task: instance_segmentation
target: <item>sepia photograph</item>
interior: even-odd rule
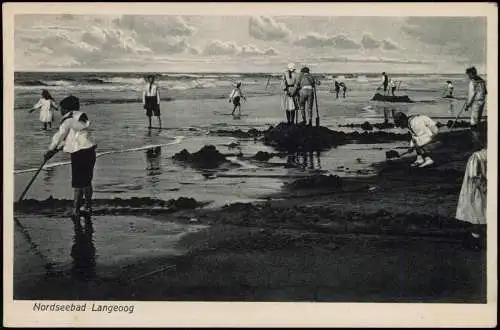
[[[443,320],[436,324],[459,325],[458,319],[470,317],[469,324],[495,326],[497,297],[496,215],[497,167],[497,8],[495,4],[363,4],[291,3],[288,9],[277,3],[98,3],[8,3],[3,5],[4,85],[3,123],[4,151],[4,282],[4,325],[62,324],[70,326],[114,324],[133,325],[236,325],[235,315],[256,313],[253,321],[261,325],[291,325],[293,314],[316,306],[345,325],[389,325],[388,318],[404,319],[397,306],[417,306],[440,316],[406,317],[409,326],[423,325],[422,321]],[[333,325],[331,317],[309,321],[304,317],[299,325]],[[280,306],[294,308],[278,317]],[[385,306],[387,314],[368,314]],[[197,322],[190,313],[203,309]],[[205,320],[211,305],[219,309]],[[351,312],[369,303],[362,313]],[[170,302],[182,309],[174,313]],[[445,305],[450,312],[437,313]],[[196,302],[206,307],[187,307]],[[275,320],[266,323],[264,315]]]

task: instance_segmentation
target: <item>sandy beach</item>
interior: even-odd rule
[[[258,201],[231,203],[225,206],[205,204],[193,199],[166,200],[128,197],[119,200],[96,198],[94,216],[79,228],[70,220],[71,200],[27,200],[15,206],[15,216],[19,223],[15,230],[14,299],[95,300],[145,300],[266,301],[383,302],[429,302],[484,303],[486,299],[486,261],[485,248],[470,245],[468,239],[469,226],[454,219],[465,163],[472,150],[468,130],[444,132],[432,152],[438,165],[426,169],[410,168],[411,157],[375,162],[369,175],[352,175],[330,180],[320,179],[323,185],[308,185],[308,180],[325,173],[309,173],[299,178],[289,177],[281,188],[268,194],[261,194]]]

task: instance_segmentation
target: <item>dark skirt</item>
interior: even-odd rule
[[[233,105],[235,106],[239,106],[240,104],[240,96],[235,96],[233,99]]]
[[[71,154],[72,185],[73,188],[81,188],[90,187],[92,180],[93,176],[93,172],[96,161],[96,146],[85,149],[80,150]]]
[[[158,103],[157,102],[157,96],[146,96],[145,99],[145,103],[144,107],[146,111],[146,115],[149,117],[154,116],[152,115],[159,117],[160,115],[160,107]]]

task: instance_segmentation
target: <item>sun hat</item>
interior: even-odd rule
[[[296,68],[295,69],[295,64],[293,63],[289,63],[288,65],[288,69],[291,70],[295,70]]]

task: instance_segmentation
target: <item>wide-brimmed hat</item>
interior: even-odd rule
[[[288,69],[291,70],[291,71],[296,69],[295,64],[293,63],[289,63],[288,65]]]
[[[80,105],[79,98],[76,97],[71,95],[67,97],[60,101],[59,106],[60,104],[60,110],[63,115],[71,111],[76,111],[80,109]]]

